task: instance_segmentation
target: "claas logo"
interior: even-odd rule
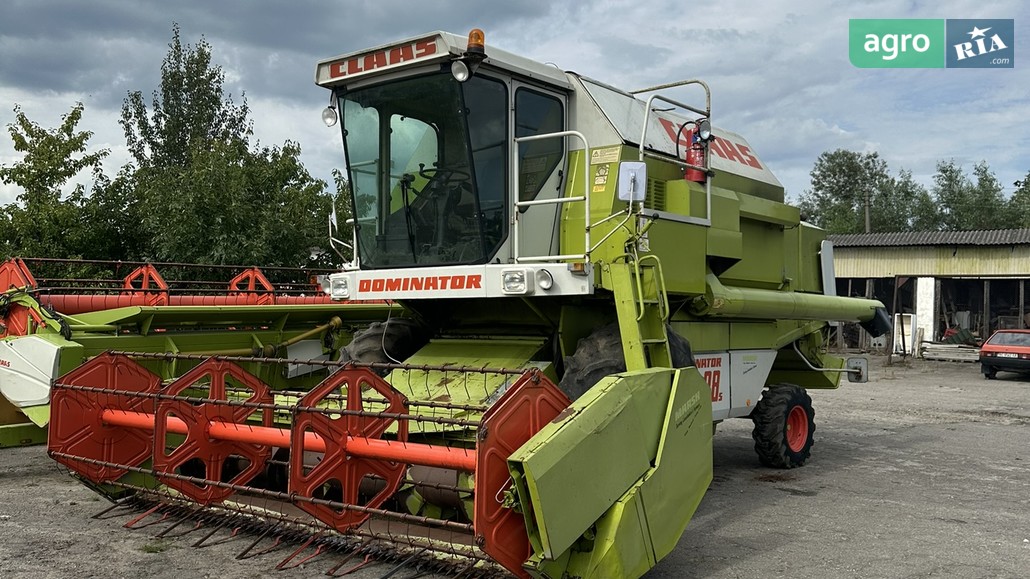
[[[329,79],[336,79],[367,72],[408,62],[434,55],[437,50],[435,39],[425,39],[361,55],[329,64]]]

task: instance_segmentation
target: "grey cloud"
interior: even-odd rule
[[[1025,128],[1030,109],[1025,39],[1018,37],[1015,70],[865,70],[852,68],[847,55],[848,18],[976,17],[983,3],[967,0],[898,3],[881,0],[859,3],[804,2],[776,0],[758,4],[731,0],[715,3],[624,0],[585,2],[545,0],[487,3],[480,0],[256,1],[6,0],[0,10],[0,95],[47,95],[45,103],[83,99],[88,107],[83,127],[116,144],[121,128],[87,124],[114,120],[127,90],[142,90],[147,96],[156,86],[174,21],[181,25],[183,40],[192,44],[203,35],[212,45],[216,64],[223,66],[234,98],[245,92],[253,108],[256,137],[269,145],[290,138],[304,144],[304,159],[312,172],[323,179],[340,161],[339,145],[318,128],[317,114],[327,96],[312,83],[315,61],[440,28],[460,34],[475,26],[485,29],[490,44],[628,89],[688,78],[703,78],[712,86],[715,123],[743,134],[794,195],[808,187],[808,172],[820,152],[840,147],[879,151],[893,169],[908,168],[919,178],[929,178],[938,159],[953,158],[968,165],[985,158],[1007,186],[1030,168],[1026,155],[1030,133]],[[991,4],[992,16],[1024,22],[1030,14],[1023,3],[1005,0]],[[0,138],[0,157],[10,158],[10,142]],[[0,122],[8,118],[9,106],[0,102]],[[22,102],[30,113],[35,102]]]

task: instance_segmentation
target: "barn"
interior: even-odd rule
[[[1026,282],[1030,275],[1030,228],[1000,230],[868,233],[832,235],[838,295],[871,296],[881,300],[895,317],[907,331],[903,336],[895,330],[895,338],[908,342],[905,351],[915,351],[913,343],[938,341],[959,331],[978,340],[986,339],[995,329],[1030,327],[1030,318]]]

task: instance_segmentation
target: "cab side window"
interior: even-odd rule
[[[519,143],[519,201],[533,200],[539,193],[545,182],[562,160],[565,148],[565,138],[553,138]],[[518,88],[515,97],[515,115],[516,137],[520,137],[564,131],[564,113],[561,101],[554,97],[526,88]]]

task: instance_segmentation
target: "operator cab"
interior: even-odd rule
[[[429,266],[507,263],[510,259],[509,227],[516,176],[522,201],[558,195],[566,153],[563,137],[518,144],[519,176],[512,175],[514,137],[560,132],[566,129],[568,82],[562,72],[549,66],[546,74],[521,75],[491,62],[470,44],[461,47],[450,34],[439,33],[433,38],[418,40],[324,62],[319,67],[319,82],[333,89],[332,112],[338,114],[344,142],[351,196],[356,261],[362,270],[412,268]],[[536,252],[557,251],[556,205],[536,210],[541,226],[522,245],[537,245]],[[326,122],[337,120],[332,113]]]

